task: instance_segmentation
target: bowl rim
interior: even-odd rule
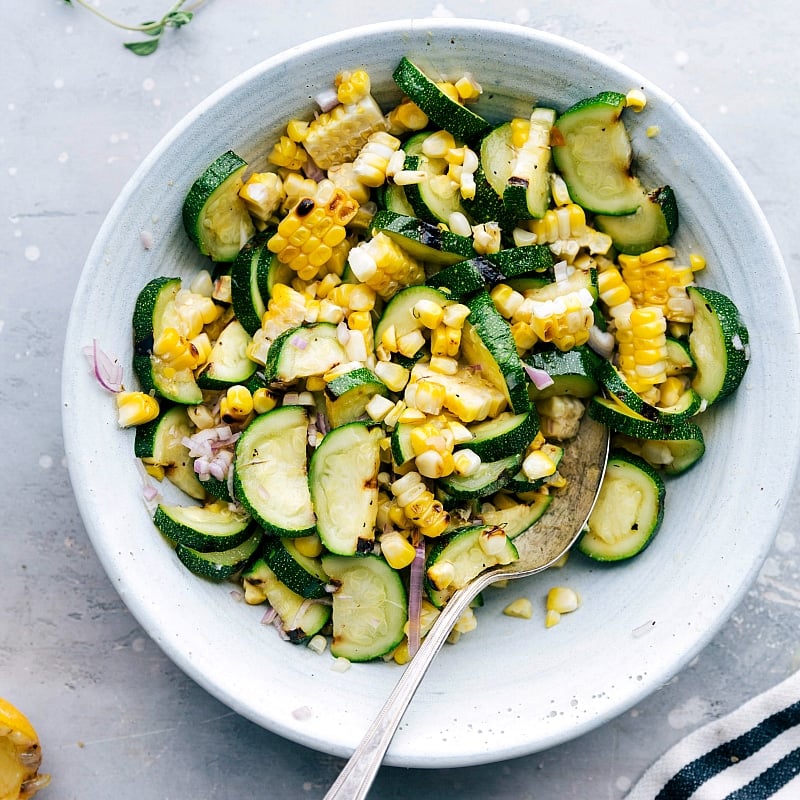
[[[86,497],[79,490],[83,468],[69,456],[76,450],[70,407],[75,388],[70,384],[76,355],[66,349],[75,347],[77,320],[81,301],[91,277],[91,265],[103,263],[104,244],[147,174],[169,148],[223,98],[262,75],[324,47],[340,45],[356,39],[426,31],[473,35],[487,32],[525,42],[544,42],[582,58],[592,60],[631,84],[647,86],[647,95],[655,94],[712,153],[735,184],[762,234],[767,258],[775,264],[782,285],[776,288],[791,298],[792,290],[783,260],[763,212],[735,166],[707,132],[672,97],[638,73],[599,51],[554,34],[510,23],[458,18],[414,18],[400,19],[349,28],[304,42],[263,60],[221,85],[177,122],[150,151],[125,184],[98,231],[83,268],[74,296],[65,342],[62,377],[62,424],[68,465],[80,513],[100,562],[131,613],[176,665],[218,699],[242,715],[295,742],[341,756],[349,754],[352,748],[337,743],[310,741],[300,727],[255,717],[249,708],[223,687],[210,683],[193,659],[163,636],[154,635],[162,623],[142,599],[125,592],[124,579],[115,556],[94,519]],[[683,668],[704,648],[727,620],[754,579],[769,550],[778,526],[776,521],[771,537],[763,537],[757,554],[735,592],[729,592],[713,623],[698,635],[681,657],[664,663],[662,671],[653,670],[636,690],[629,691],[623,701],[574,726],[573,734],[540,738],[532,748],[528,742],[498,752],[470,753],[466,759],[451,755],[422,761],[390,750],[385,763],[400,766],[425,767],[448,767],[491,762],[524,755],[558,745],[613,719],[648,695]],[[780,477],[780,495],[785,498],[800,464],[800,452],[795,454],[793,467]],[[795,373],[799,373],[800,349],[795,348]],[[797,312],[794,308],[794,328],[798,327]]]

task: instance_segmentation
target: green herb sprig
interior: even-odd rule
[[[105,21],[123,30],[141,33],[152,38],[146,40],[124,43],[124,47],[139,56],[149,55],[156,51],[164,33],[169,28],[179,28],[190,23],[194,16],[192,11],[182,10],[182,7],[186,5],[187,0],[181,0],[173,5],[158,21],[149,21],[136,25],[125,24],[106,15],[85,0],[63,0],[69,5],[78,4]],[[194,8],[201,4],[197,2]]]

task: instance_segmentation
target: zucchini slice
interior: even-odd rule
[[[684,374],[694,371],[696,365],[689,349],[688,340],[672,338],[668,336],[666,340],[667,350],[667,367],[666,372],[668,376]]]
[[[448,266],[475,256],[471,238],[452,233],[422,219],[388,211],[379,211],[372,220],[370,227],[371,236],[381,231],[392,239],[414,258],[432,265]]]
[[[626,96],[615,92],[603,92],[595,96],[578,102],[562,114],[556,121],[554,139],[559,142],[553,148],[553,157],[557,168],[566,182],[571,199],[592,213],[615,216],[635,213],[642,203],[643,193],[639,181],[630,172],[632,150],[627,131],[620,117],[626,105]]]
[[[335,428],[357,420],[365,413],[365,408],[373,396],[377,394],[384,396],[388,395],[388,388],[372,371],[366,368],[357,368],[327,383],[325,395],[326,410],[331,426]]]
[[[193,405],[203,402],[202,392],[195,379],[192,370],[188,368],[175,371],[167,366],[163,361],[152,353],[154,342],[160,338],[165,328],[172,326],[175,315],[175,297],[182,286],[180,278],[160,277],[148,282],[137,297],[133,315],[133,367],[143,392],[154,392],[164,398],[177,403]]]
[[[172,483],[194,499],[203,500],[206,495],[205,482],[201,482],[194,471],[193,459],[189,455],[189,450],[181,441],[186,437],[191,436],[194,430],[184,406],[178,405],[163,411],[158,418],[135,428],[134,455],[145,463],[162,467],[166,476]]]
[[[227,504],[217,502],[206,506],[186,506],[158,504],[154,516],[154,523],[161,533],[173,541],[202,552],[227,550],[240,544],[251,535],[249,514],[232,511]]]
[[[454,474],[439,479],[439,485],[445,493],[455,500],[463,500],[483,497],[493,493],[504,487],[518,471],[522,460],[522,455],[518,453],[490,462],[483,462],[470,476],[462,476]]]
[[[336,324],[321,322],[294,328],[284,332],[270,346],[264,371],[266,383],[288,385],[300,378],[324,374],[347,360],[344,348],[338,341]]]
[[[323,543],[330,552],[342,555],[353,555],[362,548],[372,548],[378,504],[378,490],[377,479],[380,463],[380,430],[371,428],[366,423],[352,422],[329,432],[313,453],[309,468],[310,494],[317,519],[317,531]]]
[[[599,369],[598,377],[605,389],[621,403],[637,414],[644,418],[670,426],[684,421],[703,410],[704,402],[700,395],[691,386],[683,393],[676,404],[670,407],[657,407],[646,402],[630,387],[614,365],[609,361],[603,361]]]
[[[356,663],[376,659],[391,651],[402,641],[407,620],[407,593],[400,575],[381,557],[372,554],[360,556],[325,555],[322,559],[323,568],[338,588],[332,595],[333,607],[333,638],[330,652],[336,657],[343,657]]]
[[[540,390],[531,382],[528,387],[530,398],[535,401],[553,396],[568,395],[584,399],[594,396],[600,388],[597,376],[602,360],[596,353],[586,346],[580,346],[565,352],[555,349],[538,351],[528,356],[525,361],[532,367],[546,372],[554,383]]]
[[[262,277],[261,272],[268,272],[268,266],[274,255],[266,248],[267,235],[257,235],[239,252],[230,269],[232,305],[236,318],[251,337],[261,326],[261,319],[266,309],[266,299],[261,288],[266,282],[266,276]]]
[[[530,118],[530,129],[528,138],[524,145],[517,150],[503,194],[503,200],[507,209],[519,219],[542,218],[548,209],[550,202],[551,149],[550,145],[551,131],[556,118],[556,112],[551,109],[539,107],[534,109]]]
[[[446,196],[436,191],[436,179],[447,173],[448,163],[444,158],[430,158],[421,153],[421,141],[428,137],[430,133],[422,133],[414,137],[405,144],[406,157],[404,163],[404,170],[425,172],[425,177],[418,183],[409,184],[404,187],[405,197],[412,208],[416,217],[436,225],[443,223],[447,224],[453,213],[461,213],[466,215],[466,210],[462,204],[460,193],[456,191]]]
[[[396,337],[400,337],[420,328],[420,324],[413,314],[413,309],[417,302],[424,300],[435,302],[444,307],[451,302],[445,294],[428,286],[411,286],[397,292],[385,307],[381,317],[375,329],[374,338],[376,343],[381,343],[384,334],[390,327],[394,327]]]
[[[246,601],[254,605],[266,601],[274,609],[281,621],[282,630],[287,634],[289,641],[296,644],[302,643],[318,632],[329,622],[331,615],[331,605],[312,601],[293,591],[280,580],[263,558],[258,558],[242,575]]]
[[[246,565],[256,552],[264,533],[257,527],[250,537],[240,544],[227,550],[210,552],[202,552],[178,543],[175,551],[178,558],[190,571],[199,576],[216,581],[226,580],[239,571]]]
[[[218,262],[232,262],[244,246],[256,233],[255,227],[244,203],[238,194],[243,184],[243,174],[247,168],[247,163],[232,151],[227,151],[210,164],[188,191],[183,206],[182,215],[184,226],[189,236],[203,254]]]
[[[615,247],[619,252],[632,255],[638,255],[656,247],[667,243],[678,227],[678,206],[673,190],[667,185],[648,193],[642,189],[641,205],[638,210],[631,214],[619,216],[596,215],[594,219],[595,227],[610,236]]]
[[[422,109],[432,122],[445,130],[449,131],[458,139],[469,141],[477,140],[491,128],[490,123],[463,105],[450,99],[422,70],[404,56],[393,74],[394,80],[403,93]]]
[[[701,429],[696,424],[688,423],[664,433],[670,438],[649,440],[638,439],[622,434],[615,434],[613,446],[621,448],[641,457],[656,469],[663,469],[666,475],[675,476],[681,474],[693,466],[704,455],[705,449],[704,439]]]
[[[278,538],[269,543],[265,550],[265,561],[284,585],[304,598],[311,599],[327,597],[326,587],[329,583],[329,579],[322,568],[321,560],[317,558],[311,558],[300,553],[292,538]]]
[[[489,294],[484,290],[473,296],[466,304],[471,310],[463,326],[461,347],[462,357],[467,364],[480,366],[481,376],[505,395],[513,413],[524,413],[530,411],[530,401],[527,388],[527,377],[519,357],[509,326],[496,309]]]
[[[376,190],[376,197],[379,208],[386,211],[396,213],[413,218],[416,214],[406,197],[404,188],[402,186],[388,182]]]
[[[641,458],[624,451],[614,451],[610,456],[601,489],[585,530],[577,543],[578,550],[593,560],[609,562],[628,559],[643,551],[650,543],[660,527],[664,512],[665,487],[663,480],[657,472]]]
[[[238,319],[233,319],[223,330],[214,344],[205,365],[197,377],[197,384],[204,389],[222,389],[232,385],[243,384],[256,372],[258,365],[247,357],[247,348],[251,341],[250,335]]]
[[[438,608],[443,607],[455,591],[463,587],[476,576],[492,566],[511,563],[519,557],[518,552],[511,539],[506,536],[503,546],[498,552],[489,555],[481,545],[481,537],[499,534],[498,528],[490,525],[474,525],[457,529],[445,536],[439,537],[431,549],[426,560],[425,587],[430,600]],[[440,588],[436,583],[436,570],[446,563],[452,565],[455,574],[447,585]]]
[[[473,435],[473,439],[458,447],[471,449],[485,462],[497,460],[522,453],[533,440],[539,429],[539,421],[535,408],[528,412],[519,414],[504,412],[494,418],[471,425],[469,429]]]
[[[521,502],[507,508],[490,511],[481,511],[480,518],[485,525],[501,527],[509,538],[513,540],[534,525],[546,511],[553,499],[553,495],[539,492],[532,492],[537,496],[529,502]]]
[[[733,393],[743,378],[749,362],[749,333],[735,304],[725,295],[712,289],[690,286],[687,291],[694,305],[694,313],[689,341],[689,349],[697,367],[692,386],[709,405]]]
[[[265,529],[278,535],[296,537],[309,535],[314,532],[315,518],[308,486],[306,454],[308,420],[305,409],[299,406],[284,406],[253,418],[237,442],[234,466],[234,494],[239,501]]]

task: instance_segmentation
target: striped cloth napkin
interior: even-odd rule
[[[707,724],[686,737],[653,764],[626,796],[625,800],[768,800],[800,800],[800,669],[790,677],[723,718]]]

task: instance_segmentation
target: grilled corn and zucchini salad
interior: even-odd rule
[[[576,549],[593,560],[616,561],[633,557],[653,540],[663,517],[665,481],[698,462],[706,448],[696,415],[736,390],[749,359],[747,330],[732,300],[694,281],[706,261],[698,254],[677,252],[670,240],[678,225],[678,201],[669,186],[645,186],[631,169],[632,151],[624,117],[643,108],[642,93],[601,92],[562,111],[533,104],[528,117],[489,122],[473,109],[483,89],[470,73],[436,81],[404,57],[393,74],[402,98],[391,109],[378,106],[363,68],[339,73],[321,111],[288,121],[283,135],[265,149],[267,166],[257,171],[231,150],[219,156],[192,185],[182,207],[185,230],[208,261],[190,283],[165,275],[142,288],[133,313],[134,367],[140,390],[118,394],[119,423],[135,427],[135,453],[151,477],[171,480],[195,502],[156,505],[153,521],[188,569],[207,579],[240,581],[247,604],[265,604],[283,637],[351,661],[409,658],[448,597],[482,570],[517,558],[514,539],[535,524],[564,483],[557,467],[585,412],[613,429],[615,446],[600,498]],[[567,587],[556,587],[545,609],[548,627],[580,604]],[[476,626],[472,609],[456,626],[453,639]],[[531,616],[523,602],[509,605],[508,614]]]

